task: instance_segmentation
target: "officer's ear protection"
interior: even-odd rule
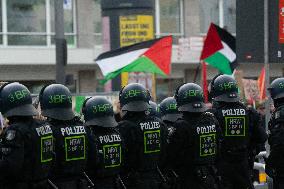
[[[93,97],[90,97],[86,98],[82,105],[82,114],[85,114],[86,112],[86,104],[88,100],[92,98]]]

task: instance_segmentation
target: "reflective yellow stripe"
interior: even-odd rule
[[[264,172],[260,172],[259,175],[259,182],[261,183],[265,183],[266,181],[266,174]]]

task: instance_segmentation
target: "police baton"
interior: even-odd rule
[[[54,189],[58,189],[58,187],[49,179],[48,178],[48,182],[50,186]]]
[[[157,165],[157,170],[164,183],[167,183],[167,179],[166,178],[163,174],[158,166]]]
[[[95,189],[95,185],[94,184],[87,174],[85,173],[87,172],[83,172],[83,174],[91,186],[88,188]]]
[[[120,176],[121,175],[118,175],[118,179],[123,189],[127,189],[123,181]]]
[[[172,173],[175,177],[176,178],[178,179],[179,177],[177,173],[173,170],[171,170]]]

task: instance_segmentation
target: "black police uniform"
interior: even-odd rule
[[[127,152],[125,159],[125,170],[127,178],[126,179],[128,184],[127,188],[158,188],[161,183],[161,179],[158,173],[157,168],[160,157],[160,154],[162,154],[164,149],[166,137],[166,129],[159,119],[154,117],[148,117],[145,115],[137,113],[138,114],[129,116],[129,118],[127,114],[119,124],[119,129],[125,141]]]
[[[236,81],[231,76],[221,75],[214,80],[214,99],[212,111],[218,120],[222,131],[223,140],[222,140],[218,162],[218,170],[221,177],[221,187],[226,189],[241,188],[254,188],[251,179],[251,168],[249,164],[249,151],[251,146],[255,144],[261,144],[265,142],[267,138],[267,136],[259,121],[259,116],[256,112],[246,108],[239,100],[238,89]]]
[[[150,94],[142,85],[135,83],[126,86],[120,93],[120,105],[121,103],[123,117],[119,125],[120,132],[125,141],[126,148],[125,163],[123,177],[126,180],[127,188],[144,189],[152,188],[151,189],[159,188],[161,181],[161,179],[158,173],[157,168],[160,155],[164,149],[164,146],[166,138],[166,130],[160,120],[155,117],[149,116],[149,107]]]
[[[180,178],[180,188],[186,188],[207,189],[211,188],[213,189],[217,187],[215,175],[215,161],[218,151],[219,135],[220,133],[217,120],[212,113],[205,112],[206,108],[204,103],[202,91],[201,87],[192,83],[188,83],[178,87],[175,97],[177,101],[178,109],[182,114],[182,118],[178,119],[174,125],[175,131],[170,138],[169,145],[168,161],[171,167],[175,169]]]
[[[75,189],[85,187],[87,184],[83,174],[87,163],[88,151],[88,146],[89,134],[87,130],[81,121],[75,119],[79,118],[74,118],[73,120],[65,121],[51,119],[48,121],[52,128],[55,140],[55,148],[56,158],[55,165],[50,175],[51,180],[54,184],[60,188],[66,188]]]
[[[218,140],[219,137],[218,132],[218,122],[216,122],[214,116],[209,112],[201,114],[191,113],[184,113],[182,118],[175,123],[176,130],[173,134],[170,140],[169,147],[169,162],[171,162],[173,168],[179,176],[181,184],[181,188],[210,189],[217,188],[215,173],[215,159],[217,154]]]
[[[90,178],[94,183],[96,189],[108,189],[123,188],[124,184],[119,175],[121,170],[124,154],[124,147],[122,138],[116,127],[118,125],[114,117],[113,106],[106,98],[102,97],[91,97],[93,98],[86,99],[83,106],[82,111],[85,121],[85,125],[89,127],[92,133],[90,140],[90,151],[88,164],[87,168],[87,172]]]
[[[63,85],[57,84],[52,84],[45,87],[41,90],[39,98],[41,107],[42,115],[48,118],[48,122],[52,128],[55,140],[55,148],[56,158],[54,167],[51,172],[50,177],[51,181],[59,188],[66,189],[64,188],[73,189],[83,188],[88,187],[83,175],[87,161],[88,153],[88,143],[89,135],[88,131],[83,124],[78,118],[74,116],[72,109],[72,99],[71,94],[68,88]]]
[[[120,177],[120,173],[123,159],[123,143],[122,138],[120,134],[116,128],[104,128],[97,126],[91,126],[94,141],[90,141],[96,144],[97,149],[96,153],[92,153],[93,157],[90,156],[90,162],[88,168],[88,174],[95,184],[95,188],[100,189],[108,189],[123,188],[124,184]]]
[[[0,163],[1,188],[8,189],[12,188],[31,189],[40,189],[49,188],[48,177],[54,157],[53,146],[53,139],[51,127],[47,123],[33,119],[32,116],[38,114],[32,104],[30,93],[26,87],[18,83],[12,83],[2,86],[0,94],[1,98],[1,111],[5,117],[9,120],[8,126],[4,131],[2,135],[1,149],[2,157]]]
[[[284,153],[284,144],[283,140],[284,136],[284,89],[284,78],[278,78],[272,82],[269,88],[270,93],[271,97],[274,101],[274,105],[276,109],[275,109],[269,122],[269,135],[268,142],[270,146],[270,154],[266,162],[266,172],[269,176],[273,178],[273,189],[280,189],[284,188],[284,167],[283,163]]]

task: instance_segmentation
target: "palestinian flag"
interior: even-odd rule
[[[231,75],[236,67],[237,66],[236,57],[236,42],[235,37],[230,34],[230,33],[216,25],[212,23],[211,24],[206,37],[200,59],[219,70],[222,73]]]
[[[118,75],[123,72],[143,72],[154,73],[162,75],[166,75],[170,74],[170,69],[172,49],[172,37],[170,36],[160,38],[148,41],[121,48],[101,54],[95,61],[99,66],[105,78],[103,82],[105,82],[112,79]]]

